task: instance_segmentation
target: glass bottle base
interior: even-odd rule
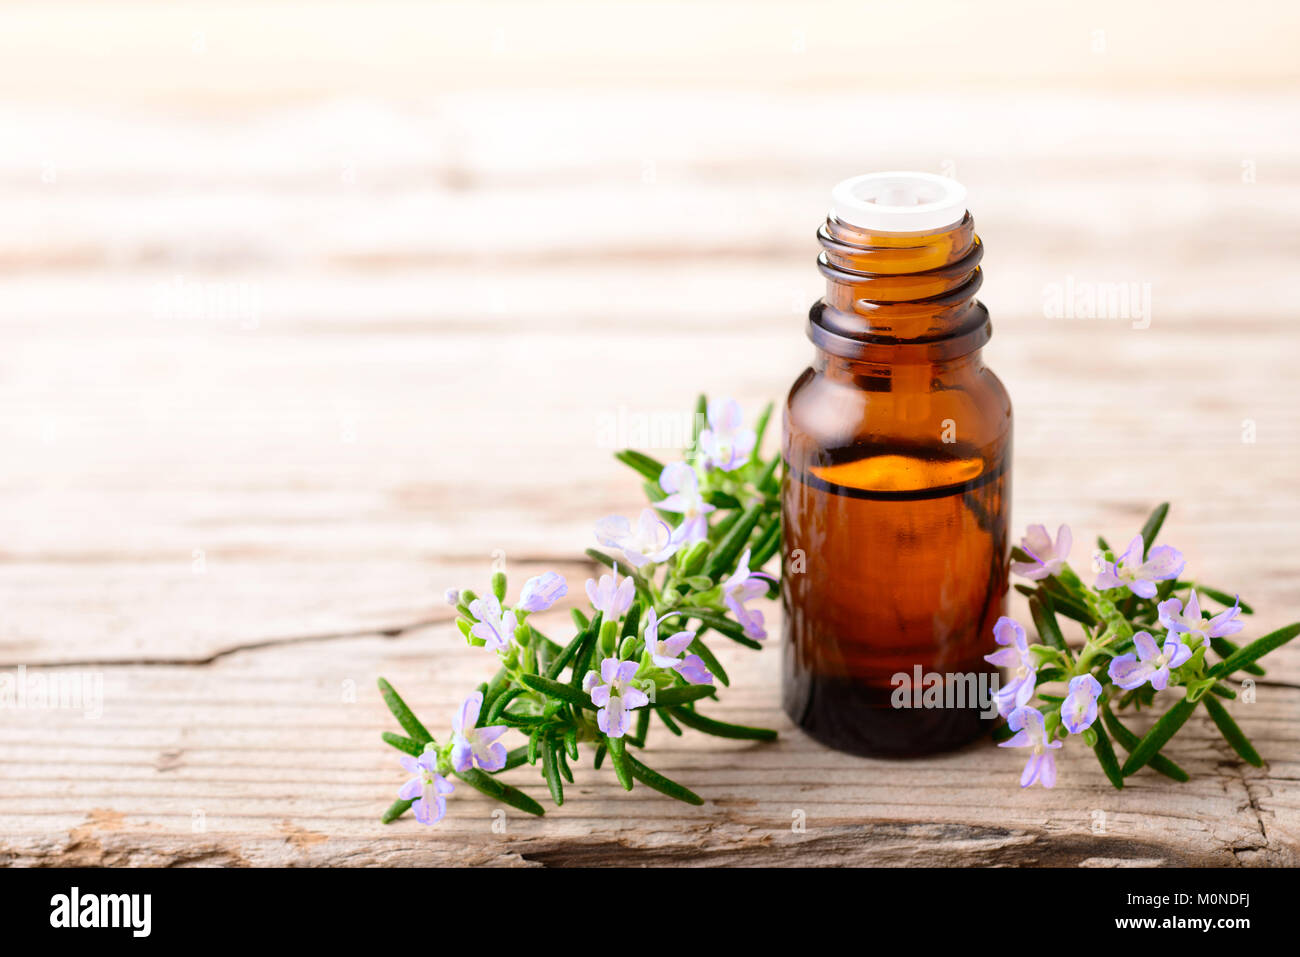
[[[842,678],[807,676],[795,679],[787,674],[784,693],[784,710],[794,723],[817,741],[839,751],[863,756],[905,758],[955,750],[991,732],[997,720],[983,717],[978,707],[899,708],[892,706],[893,688],[879,688]]]

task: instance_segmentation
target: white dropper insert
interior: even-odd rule
[[[831,215],[843,223],[863,229],[891,232],[928,232],[954,225],[963,219],[966,211],[966,188],[952,179],[932,173],[901,171],[889,171],[862,175],[842,181],[832,189]]]

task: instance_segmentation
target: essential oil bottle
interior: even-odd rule
[[[927,173],[889,172],[855,177],[834,187],[831,213],[818,232],[827,293],[811,310],[807,332],[815,347],[815,362],[796,380],[785,405],[783,503],[784,707],[799,727],[829,746],[858,754],[902,756],[952,749],[990,729],[973,688],[996,672],[982,657],[995,649],[991,631],[1006,602],[1012,420],[1010,397],[980,356],[991,333],[988,311],[974,298],[981,284],[982,245],[967,209],[965,188],[951,179]],[[944,697],[940,707],[922,706],[916,679],[933,684],[942,675]]]

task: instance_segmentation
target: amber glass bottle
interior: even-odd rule
[[[911,755],[953,748],[992,728],[974,700],[963,707],[899,707],[899,676],[993,674],[983,656],[995,649],[991,628],[1006,604],[1012,415],[1008,394],[980,357],[991,331],[987,309],[973,297],[981,284],[982,246],[965,205],[965,189],[950,179],[921,173],[883,173],[844,181],[832,194],[832,214],[818,232],[828,293],[811,310],[808,331],[816,349],[814,364],[795,381],[785,406],[783,503],[784,705],[792,719],[815,738],[840,750],[873,755]]]

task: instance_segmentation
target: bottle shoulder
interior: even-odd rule
[[[825,448],[835,448],[868,443],[923,445],[952,443],[955,435],[963,443],[992,448],[1009,443],[1012,429],[1012,402],[1004,385],[992,370],[982,364],[956,373],[937,374],[930,365],[892,367],[878,375],[832,377],[812,366],[797,378],[787,397],[785,416],[787,438]]]

